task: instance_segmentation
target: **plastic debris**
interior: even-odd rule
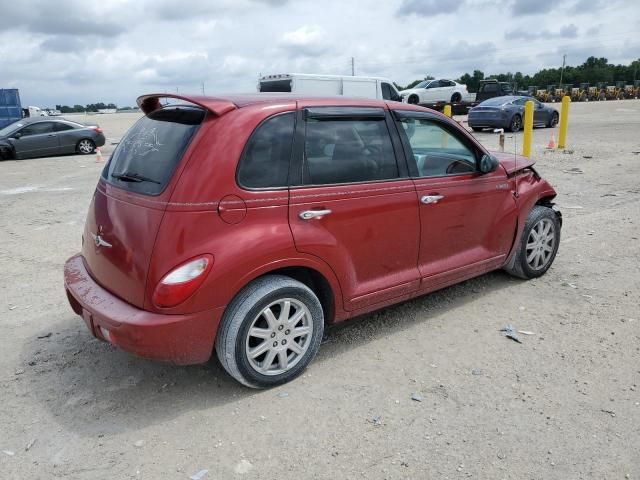
[[[192,480],[201,480],[208,472],[208,470],[207,469],[203,469],[194,474],[189,477]]]
[[[500,330],[503,334],[506,337],[513,340],[518,343],[522,343],[520,339],[518,337],[516,333],[516,331],[512,325],[508,324]]]
[[[422,402],[423,398],[422,396],[417,393],[413,393],[411,396],[411,400],[418,402]]]
[[[3,450],[3,453],[9,456],[14,456],[15,454],[15,452],[8,450]]]
[[[48,333],[41,335],[37,336],[38,339],[43,339],[48,338],[52,336],[52,332],[48,332]]]
[[[285,392],[281,392],[277,394],[278,397],[283,398],[288,397],[289,395],[289,393]]]
[[[376,416],[372,418],[372,422],[374,426],[380,426],[382,425],[382,421],[381,416]]]
[[[535,332],[523,330],[518,330],[518,333],[525,335],[535,335]]]
[[[240,474],[245,474],[252,470],[253,469],[253,465],[247,460],[245,459],[241,459],[235,467],[234,469],[235,473]]]
[[[140,448],[144,445],[144,441],[143,440],[139,440],[135,442],[134,445],[136,448]]]
[[[33,446],[36,442],[37,439],[33,438],[25,447],[25,451],[29,451]]]

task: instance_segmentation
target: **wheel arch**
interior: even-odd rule
[[[284,275],[299,281],[309,287],[318,298],[322,306],[325,317],[325,323],[332,323],[339,319],[346,318],[346,313],[342,307],[342,297],[341,288],[337,278],[329,266],[320,264],[306,258],[298,258],[271,263],[256,269],[246,275],[234,288],[233,298],[246,286],[259,278],[269,275]]]

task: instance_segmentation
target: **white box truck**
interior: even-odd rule
[[[403,101],[392,81],[384,78],[375,77],[325,75],[291,73],[262,76],[258,81],[258,92],[283,92],[317,96],[344,96],[362,98],[383,99],[397,101]]]

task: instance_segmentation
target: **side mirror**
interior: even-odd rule
[[[489,155],[483,155],[480,161],[480,170],[482,174],[486,174],[495,171],[498,167],[499,163],[496,157]]]
[[[11,137],[15,139],[16,139],[16,140],[21,138],[22,136],[22,134],[18,132],[17,134],[16,132],[16,134]]]

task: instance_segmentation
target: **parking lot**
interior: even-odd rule
[[[496,272],[332,328],[315,361],[300,379],[272,390],[256,391],[244,388],[228,377],[215,360],[203,366],[177,367],[133,357],[91,337],[82,320],[69,309],[62,284],[63,261],[79,250],[85,215],[102,166],[92,155],[0,162],[0,308],[2,324],[0,343],[0,477],[10,479],[87,478],[185,479],[205,469],[204,479],[251,478],[525,479],[640,478],[640,174],[640,100],[572,103],[567,151],[546,151],[551,129],[535,129],[533,154],[538,171],[560,192],[556,202],[564,218],[559,254],[549,273],[528,283]],[[105,157],[139,113],[69,117],[84,122],[98,122],[106,133]],[[508,323],[534,335],[521,335],[522,344],[509,340],[498,331]],[[492,150],[498,148],[498,134],[478,132],[477,137]],[[522,133],[506,135],[506,150],[521,149]]]

